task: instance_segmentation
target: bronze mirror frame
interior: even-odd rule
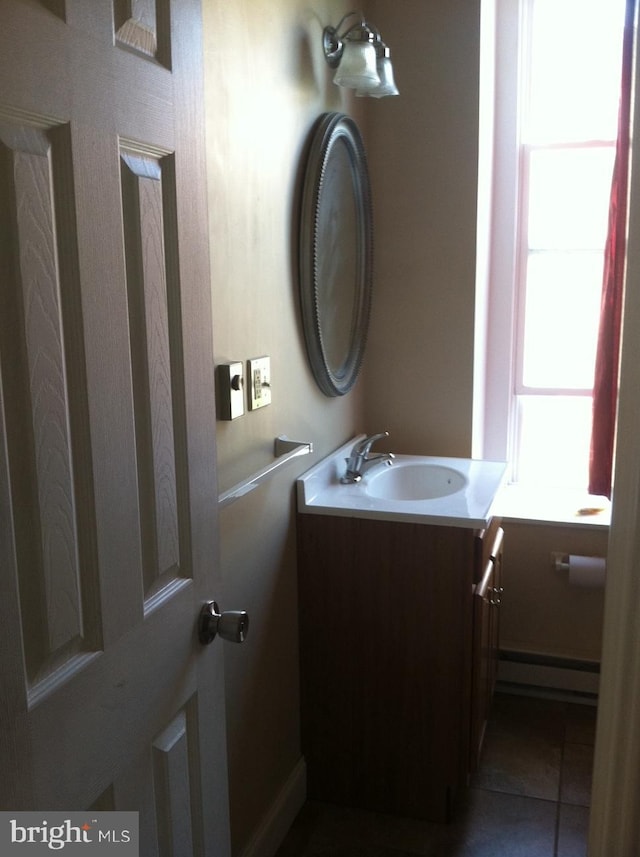
[[[362,363],[368,331],[372,291],[373,235],[371,192],[365,149],[358,126],[352,118],[343,113],[331,112],[322,115],[313,129],[303,184],[299,241],[299,280],[303,327],[309,362],[316,382],[326,396],[340,396],[349,392],[355,383]]]

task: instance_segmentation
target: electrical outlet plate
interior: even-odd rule
[[[220,420],[232,420],[244,415],[244,378],[242,361],[218,365],[217,370],[218,375],[217,379],[218,399],[218,415]]]
[[[250,410],[255,410],[266,406],[271,403],[271,389],[270,358],[267,356],[248,360],[247,368],[248,382],[248,401]]]

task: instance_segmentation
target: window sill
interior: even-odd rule
[[[551,489],[524,487],[510,483],[502,488],[494,501],[493,514],[501,518],[504,522],[525,523],[536,525],[574,527],[600,530],[609,527],[611,518],[611,502],[605,497],[598,497],[581,492],[568,489]]]

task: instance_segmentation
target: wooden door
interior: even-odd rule
[[[140,811],[141,854],[227,855],[229,850],[221,642],[202,648],[195,630],[201,603],[215,597],[217,542],[213,368],[203,136],[201,21],[199,0],[0,0],[0,678],[0,804],[2,809],[121,809]]]

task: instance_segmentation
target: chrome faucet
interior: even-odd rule
[[[355,444],[346,460],[347,464],[346,474],[339,480],[344,484],[350,484],[359,482],[367,469],[376,464],[385,462],[388,465],[392,464],[394,457],[393,453],[370,453],[371,448],[376,441],[389,436],[389,432],[387,431],[373,435]]]

